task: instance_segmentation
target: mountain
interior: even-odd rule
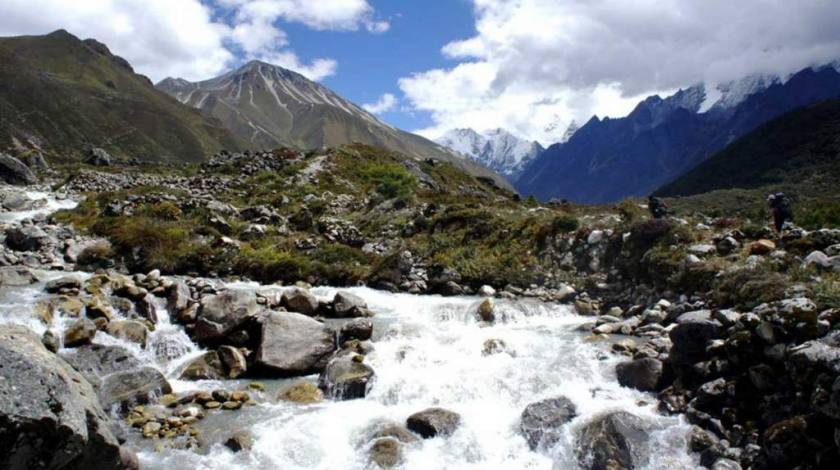
[[[236,135],[253,146],[267,148],[286,146],[308,149],[337,146],[353,142],[376,146],[403,153],[416,159],[431,158],[455,164],[475,175],[487,177],[506,187],[510,187],[502,178],[486,168],[463,159],[454,153],[423,137],[397,129],[383,122],[372,114],[327,88],[297,73],[278,66],[259,61],[251,61],[239,68],[215,78],[199,82],[190,82],[183,79],[167,78],[157,84],[158,89],[169,94],[182,103],[200,109],[217,118]]]
[[[105,45],[92,39],[80,40],[66,31],[60,30],[47,35],[0,38],[0,148],[39,148],[60,158],[80,153],[85,145],[99,146],[118,157],[134,157],[151,161],[199,161],[206,155],[225,149],[239,149],[241,143],[218,122],[158,91],[148,78],[135,73],[127,61],[112,54]]]
[[[614,119],[594,117],[576,132],[567,142],[551,146],[528,166],[517,181],[517,189],[523,194],[532,194],[541,199],[562,198],[584,203],[609,203],[631,196],[644,196],[670,182],[765,122],[798,107],[840,96],[840,72],[833,67],[803,69],[785,81],[764,77],[752,77],[707,92],[702,85],[689,88],[664,99],[654,96],[643,101],[626,118]]]
[[[721,189],[744,188],[749,189],[775,185],[797,186],[807,192],[813,192],[825,187],[832,187],[837,191],[840,178],[840,99],[834,99],[796,109],[764,124],[662,188],[656,194],[664,196],[687,196]]]
[[[449,131],[439,138],[436,142],[489,168],[504,176],[510,181],[515,182],[527,164],[545,150],[539,143],[522,139],[502,129],[496,129],[488,131],[482,134],[470,129],[455,129]]]

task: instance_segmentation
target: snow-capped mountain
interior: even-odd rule
[[[516,180],[527,164],[537,157],[544,149],[539,143],[520,138],[503,129],[495,129],[480,133],[472,129],[452,129],[435,141],[472,160],[496,171],[512,181]]]

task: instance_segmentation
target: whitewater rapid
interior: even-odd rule
[[[206,437],[208,446],[198,451],[158,448],[135,432],[128,431],[128,446],[137,451],[143,469],[263,469],[306,470],[369,469],[367,434],[379,422],[403,423],[409,415],[435,405],[461,414],[461,427],[449,438],[435,438],[404,446],[404,469],[577,469],[576,436],[581,426],[605,412],[623,410],[642,417],[653,425],[649,458],[641,469],[692,469],[700,467],[687,450],[688,424],[681,418],[658,415],[655,396],[618,386],[613,368],[621,359],[609,353],[609,342],[593,342],[578,328],[592,319],[576,315],[569,306],[547,304],[532,300],[495,300],[496,323],[490,326],[479,323],[474,315],[482,299],[475,297],[446,297],[387,293],[366,288],[341,289],[362,297],[374,313],[374,350],[364,359],[377,373],[367,398],[305,405],[275,400],[276,390],[300,380],[317,381],[317,375],[295,380],[264,381],[268,388],[255,407],[209,416],[201,426],[217,430]],[[159,322],[146,350],[98,331],[95,342],[123,346],[148,365],[163,371],[177,393],[221,388],[242,389],[249,381],[177,381],[181,365],[202,352],[165,314],[164,302],[158,301]],[[563,395],[577,406],[578,416],[565,427],[565,436],[552,450],[532,452],[519,431],[519,417],[528,403]],[[43,282],[26,287],[0,290],[0,323],[22,323],[41,334],[47,328],[27,313],[43,297],[45,281],[70,274],[85,278],[89,273],[40,272]],[[239,430],[249,430],[254,442],[251,451],[234,453],[221,444],[224,438]],[[154,344],[164,338],[183,347],[185,355],[173,361],[162,361],[154,355]],[[225,284],[215,279],[217,285],[269,294],[283,291],[281,287],[238,282]],[[482,351],[487,340],[503,340],[506,352],[488,355]],[[314,295],[329,300],[338,289],[315,288]],[[57,316],[51,329],[60,331],[67,320]]]

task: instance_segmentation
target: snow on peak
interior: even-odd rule
[[[762,92],[774,84],[778,83],[782,80],[779,76],[768,74],[757,74],[748,76],[742,79],[716,85],[716,86],[706,86],[706,98],[700,107],[699,112],[703,113],[712,110],[728,110],[736,107],[754,94]]]
[[[462,129],[452,129],[436,140],[436,142],[472,160],[482,164],[510,179],[514,179],[520,175],[526,165],[544,150],[537,142],[532,142],[515,136],[506,130],[499,128],[490,130],[480,133],[472,129]]]

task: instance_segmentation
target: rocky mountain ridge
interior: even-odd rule
[[[474,161],[492,169],[514,183],[526,166],[545,150],[538,142],[531,142],[517,137],[503,129],[495,129],[480,133],[470,129],[454,129],[447,132],[436,140],[436,142]]]

